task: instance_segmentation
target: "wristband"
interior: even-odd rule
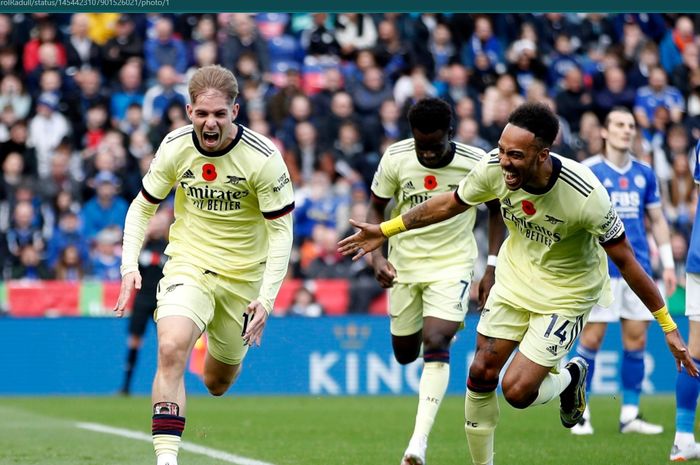
[[[496,267],[497,263],[497,256],[495,255],[488,255],[487,260],[487,266],[491,266]]]
[[[661,327],[664,333],[669,333],[677,328],[676,324],[669,313],[667,308],[664,304],[663,308],[651,313],[657,321]]]
[[[380,225],[380,229],[384,236],[388,237],[387,238],[407,230],[402,219],[401,214],[389,220],[382,222]]]
[[[675,269],[675,265],[672,250],[670,243],[666,243],[659,246],[659,256],[663,269]]]

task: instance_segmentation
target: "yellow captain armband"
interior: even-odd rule
[[[657,321],[661,327],[664,333],[669,333],[677,328],[676,324],[669,313],[667,308],[664,304],[663,308],[651,313]]]
[[[407,230],[404,223],[401,214],[389,220],[382,222],[380,225],[380,230],[386,237],[390,237],[399,233]]]

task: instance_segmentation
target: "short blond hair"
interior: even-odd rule
[[[188,90],[192,104],[196,103],[196,98],[201,94],[210,89],[218,90],[226,96],[229,104],[233,104],[239,93],[237,80],[231,71],[219,65],[209,65],[200,68],[193,74],[189,82]]]

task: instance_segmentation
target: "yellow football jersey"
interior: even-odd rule
[[[143,195],[150,201],[156,203],[162,201],[175,185],[175,220],[170,230],[169,244],[165,252],[170,257],[184,257],[194,264],[222,275],[247,281],[258,281],[264,271],[268,248],[268,240],[264,221],[289,213],[294,207],[293,189],[288,171],[278,150],[269,139],[239,124],[236,136],[229,146],[217,152],[207,152],[200,147],[191,125],[169,133],[161,144],[147,174],[143,178]]]

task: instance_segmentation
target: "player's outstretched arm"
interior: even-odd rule
[[[352,259],[355,261],[381,246],[388,237],[398,234],[407,230],[419,228],[443,221],[467,210],[469,206],[458,202],[455,198],[453,192],[447,192],[435,196],[412,208],[404,214],[378,224],[363,223],[350,220],[351,225],[361,230],[339,242],[339,252],[345,256],[355,254]]]
[[[682,364],[690,374],[696,377],[700,374],[692,359],[675,323],[669,314],[663,298],[656,285],[637,261],[628,240],[624,237],[602,245],[605,251],[619,269],[624,279],[657,320],[665,334],[667,344],[676,361],[676,366],[679,371]]]

